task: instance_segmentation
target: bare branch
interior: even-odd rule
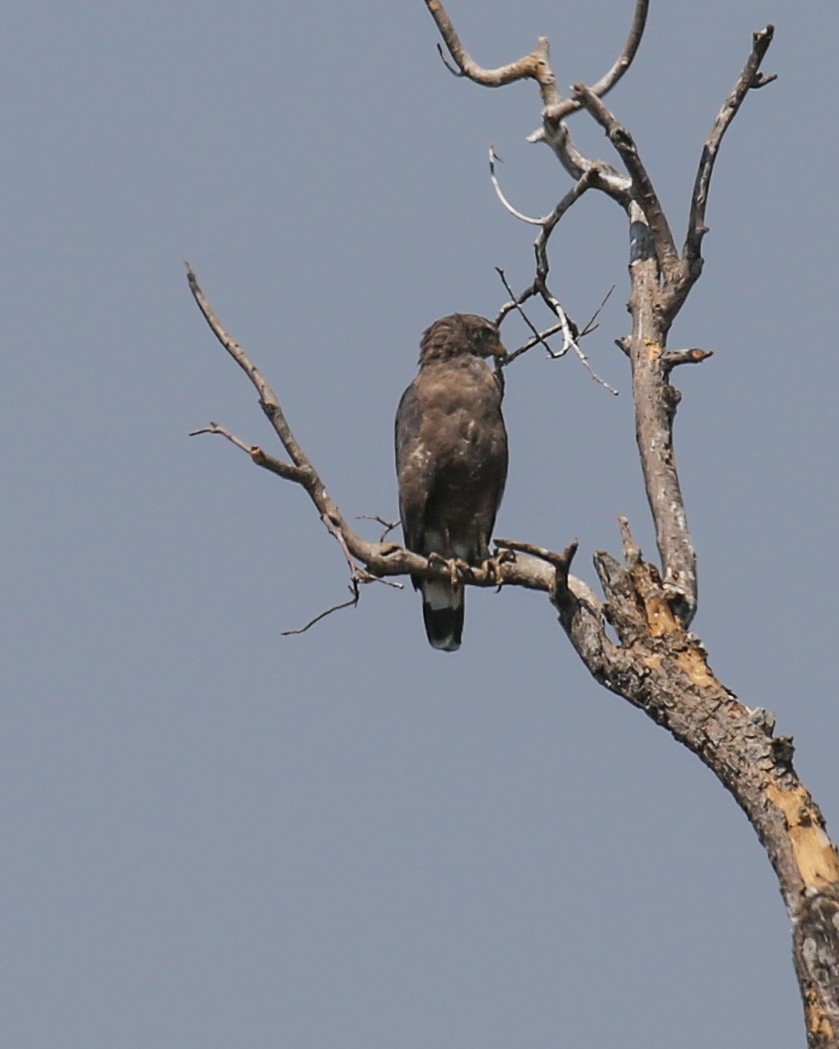
[[[208,426],[192,432],[187,436],[195,436],[205,434],[215,434],[223,436],[237,447],[249,454],[255,463],[284,478],[305,486],[308,480],[308,474],[303,470],[267,454],[259,446],[249,445],[225,428],[212,421]]]
[[[524,345],[509,353],[497,363],[498,368],[505,368],[519,357],[536,345],[543,345],[550,359],[556,360],[564,356],[572,348],[593,379],[614,395],[618,395],[618,391],[598,375],[593,369],[587,356],[579,345],[579,335],[575,323],[568,318],[562,305],[546,288],[540,293],[553,312],[559,317],[559,323],[547,329],[543,332],[539,332],[521,307],[521,302],[533,295],[533,288],[529,289],[521,298],[516,299],[502,269],[495,267],[508,293],[514,296],[510,307],[518,310],[533,335]],[[563,333],[563,347],[558,351],[554,350],[547,341],[550,336],[559,332]]]
[[[478,84],[488,87],[499,87],[523,79],[535,79],[539,85],[544,105],[548,106],[559,102],[561,98],[550,63],[549,43],[546,37],[540,37],[533,51],[510,63],[495,69],[485,69],[474,61],[463,45],[442,3],[437,0],[425,0],[428,9],[460,74]]]
[[[679,306],[702,270],[701,243],[706,232],[705,217],[710,183],[717,155],[723,138],[749,91],[764,86],[776,77],[759,75],[759,68],[772,41],[775,27],[770,24],[753,35],[752,50],[741,74],[718,114],[703,148],[692,195],[688,225],[682,259],[683,279],[689,282],[686,290],[680,289]]]
[[[357,582],[355,580],[350,586],[352,595],[348,600],[335,605],[320,613],[300,628],[292,629],[281,631],[281,636],[291,636],[303,634],[323,619],[335,612],[350,607],[356,607],[360,599],[360,590]]]
[[[547,339],[552,335],[561,332],[563,327],[562,323],[557,323],[532,337],[514,351],[509,352],[499,363],[502,367],[506,367],[525,353],[537,345],[545,345]],[[552,351],[549,356],[554,357],[555,355]]]
[[[597,319],[604,307],[615,290],[615,285],[612,285],[591,317],[580,332],[578,337],[582,338],[594,331],[598,326]]]
[[[700,363],[713,355],[713,350],[698,348],[689,348],[691,349],[671,350],[665,351],[662,355],[662,361],[668,373],[673,367],[684,364],[693,364]]]
[[[501,202],[516,217],[531,224],[542,225],[542,230],[534,245],[537,262],[537,275],[533,285],[520,296],[516,296],[506,279],[502,269],[495,267],[512,300],[499,313],[499,321],[514,309],[518,311],[533,334],[533,339],[510,355],[502,362],[502,366],[507,365],[536,344],[542,343],[551,358],[555,359],[563,356],[572,348],[596,381],[614,394],[618,392],[595,373],[587,357],[578,345],[578,329],[569,319],[561,303],[550,291],[547,285],[549,266],[547,251],[548,241],[556,226],[567,211],[592,184],[596,176],[594,167],[587,169],[555,207],[550,214],[540,219],[532,219],[515,210],[506,200],[499,187],[494,172],[494,161],[498,159],[491,145],[489,156],[492,181]],[[546,341],[546,333],[540,333],[524,312],[521,303],[538,293],[559,320],[559,325],[555,329],[563,332],[563,345],[560,351],[554,351]]]
[[[588,357],[580,346],[577,339],[571,339],[570,344],[578,358],[589,373],[591,378],[614,396],[619,396],[619,391],[600,376],[593,368]],[[564,346],[562,353],[567,352]]]
[[[515,296],[503,270],[495,267],[505,288],[512,297],[507,309],[499,315],[499,322],[513,309],[517,310],[533,334],[525,344],[498,361],[498,368],[506,367],[534,346],[542,344],[551,359],[560,359],[572,348],[593,379],[614,395],[618,395],[618,391],[598,375],[593,369],[587,356],[579,345],[579,338],[593,330],[593,321],[605,303],[605,299],[585,328],[583,333],[578,332],[577,326],[567,316],[564,309],[540,278],[519,297]],[[522,308],[520,304],[537,293],[537,284],[539,294],[559,319],[559,323],[540,333]],[[556,352],[547,341],[550,336],[559,332],[563,333],[563,347]]]
[[[379,542],[383,542],[388,534],[399,526],[400,522],[399,520],[392,522],[385,519],[379,515],[357,515],[356,520],[371,520],[380,524],[384,530],[380,537]]]
[[[629,305],[633,320],[632,334],[621,347],[627,348],[631,359],[636,440],[644,478],[645,489],[655,528],[665,587],[683,624],[687,628],[695,613],[698,601],[695,551],[688,525],[675,459],[673,436],[673,422],[681,394],[667,381],[672,365],[664,359],[668,321],[660,309],[662,289],[656,260],[639,258],[631,264],[632,286]]]
[[[545,336],[538,331],[522,308],[520,299],[516,297],[509,283],[503,270],[499,266],[495,268],[503,285],[512,298],[513,307],[517,310],[527,326],[533,334],[533,339],[529,345],[543,344],[549,356],[554,358],[555,354],[547,342]],[[520,356],[524,350],[520,350],[508,355],[499,362],[502,367],[515,357]]]
[[[343,521],[338,522],[332,519],[328,514],[322,513],[321,520],[327,530],[337,541],[344,555],[353,582],[366,582],[370,580],[370,575],[356,563],[347,543],[343,530]]]
[[[456,78],[464,78],[465,74],[460,70],[451,64],[444,54],[442,46],[438,41],[436,46],[438,54],[445,68]]]
[[[541,220],[542,230],[534,245],[537,262],[537,277],[544,282],[547,277],[549,269],[549,263],[547,255],[547,247],[548,241],[557,225],[570,208],[592,185],[596,177],[596,173],[593,167],[589,167],[580,176],[572,187],[567,191],[548,216]]]
[[[618,648],[607,636],[604,624],[604,608],[588,584],[570,575],[569,570],[578,546],[577,540],[572,541],[561,554],[533,544],[507,539],[495,539],[496,545],[505,549],[526,553],[551,565],[554,573],[549,595],[559,614],[560,620],[572,644],[589,670],[605,684],[616,674],[622,658]]]
[[[583,84],[574,84],[575,96],[601,126],[623,161],[632,180],[632,197],[639,205],[643,212],[653,237],[658,261],[665,278],[669,278],[675,271],[678,265],[678,256],[671,230],[656,192],[631,135],[592,91]]]
[[[187,263],[187,278],[192,295],[207,323],[220,343],[246,374],[258,392],[261,407],[271,422],[282,444],[295,466],[302,471],[307,479],[299,482],[308,486],[318,483],[317,474],[295,438],[286,420],[278,399],[272,388],[241,346],[227,333],[203,292],[191,267]]]
[[[545,561],[555,567],[569,567],[579,545],[578,540],[574,540],[560,553],[538,545],[522,541],[499,537],[493,540],[497,547],[516,552],[522,552]]]
[[[624,48],[609,71],[591,87],[591,91],[600,98],[604,97],[618,82],[631,65],[642,39],[647,19],[649,4],[648,0],[637,0],[633,16],[633,21]]]
[[[591,92],[599,97],[604,97],[618,82],[631,65],[643,37],[649,6],[649,0],[637,0],[628,37],[620,54],[609,71],[590,88]],[[546,123],[556,124],[571,113],[580,108],[581,102],[577,99],[561,100],[553,106],[547,107],[543,115]]]
[[[498,157],[490,146],[490,164],[491,176],[502,204],[516,217],[528,223],[542,226],[542,230],[534,245],[537,261],[537,277],[533,284],[520,295],[516,296],[509,284],[502,269],[496,269],[511,299],[500,311],[496,322],[500,323],[509,312],[517,310],[535,337],[525,345],[507,356],[501,363],[506,366],[533,346],[542,343],[551,358],[562,357],[571,347],[587,361],[576,343],[578,335],[577,328],[568,318],[563,307],[548,289],[546,282],[549,270],[547,243],[554,229],[570,207],[590,186],[595,176],[591,169],[584,172],[549,215],[539,219],[528,218],[511,207],[501,192],[494,175],[494,162]],[[559,318],[559,324],[547,333],[540,333],[523,311],[522,304],[537,293]],[[563,349],[556,353],[546,341],[547,335],[561,330],[563,334]]]
[[[617,391],[594,372],[587,357],[580,347],[578,341],[579,333],[577,327],[570,322],[562,305],[549,289],[547,281],[550,266],[547,251],[548,240],[561,219],[572,205],[589,189],[596,177],[596,170],[592,167],[586,170],[543,221],[543,228],[534,245],[537,265],[536,277],[532,287],[542,298],[551,311],[558,317],[560,328],[563,334],[563,346],[559,352],[553,352],[545,342],[546,349],[553,358],[564,356],[571,348],[597,382],[617,396]]]
[[[563,585],[573,597],[574,600],[585,604],[595,616],[600,617],[602,613],[601,603],[587,583],[569,574],[570,566],[578,547],[578,540],[574,540],[560,553],[541,546],[527,542],[505,538],[496,538],[492,541],[500,550],[528,554],[528,559],[532,558],[551,566],[554,571],[562,573]],[[556,588],[556,573],[548,589],[549,596],[553,602]]]
[[[591,186],[603,192],[625,209],[628,203],[631,186],[631,180],[608,163],[586,157],[574,144],[567,125],[563,120],[556,126],[547,123],[527,138],[530,142],[544,141],[548,144],[568,174],[575,179],[579,179],[586,173],[590,174]]]

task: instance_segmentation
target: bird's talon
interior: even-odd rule
[[[495,555],[483,561],[481,565],[481,569],[486,575],[488,579],[497,584],[499,590],[503,584],[503,580],[501,571],[501,567],[505,562],[509,562],[515,560],[513,552],[506,548],[502,548],[497,551]]]
[[[461,573],[468,573],[470,566],[467,562],[458,558],[452,558],[449,562],[450,578],[452,586],[460,585]]]

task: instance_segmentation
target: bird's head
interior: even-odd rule
[[[473,355],[482,358],[496,357],[503,358],[507,352],[501,341],[497,326],[493,321],[479,315],[455,313],[437,320],[423,334],[420,346],[420,362],[425,363],[431,360],[444,360],[464,355]]]

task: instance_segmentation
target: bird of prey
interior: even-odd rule
[[[489,558],[488,545],[504,489],[508,462],[507,435],[501,411],[503,391],[500,375],[487,365],[487,358],[506,354],[495,323],[478,315],[456,313],[437,320],[423,334],[420,345],[419,372],[400,400],[395,423],[395,439],[400,511],[405,547],[419,554],[478,565]],[[428,639],[433,648],[454,652],[461,644],[464,613],[464,588],[454,580],[411,578],[415,589],[422,590],[424,622]]]

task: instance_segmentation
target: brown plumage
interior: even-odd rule
[[[426,556],[435,553],[446,559],[457,558],[475,566],[489,557],[488,545],[504,489],[508,460],[507,437],[501,410],[503,390],[499,377],[485,359],[505,354],[495,323],[473,314],[453,314],[436,321],[422,334],[418,375],[402,395],[396,415],[395,435],[400,511],[406,548]],[[430,645],[446,651],[455,651],[461,644],[464,610],[463,588],[444,579],[426,580],[415,577],[412,584],[423,593],[423,616]]]

